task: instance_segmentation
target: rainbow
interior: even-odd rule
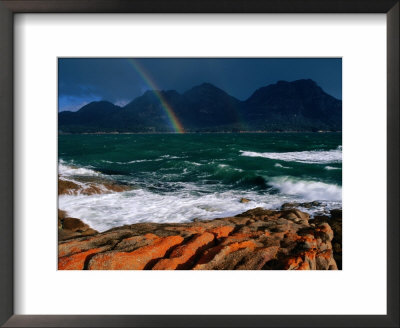
[[[134,68],[144,81],[152,90],[155,94],[159,100],[168,117],[175,132],[180,133],[184,133],[184,129],[177,116],[160,91],[155,82],[142,66],[141,66],[137,60],[133,59],[127,59],[130,64]]]

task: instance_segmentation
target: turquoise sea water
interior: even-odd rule
[[[331,208],[341,207],[342,177],[342,133],[251,133],[247,134],[133,134],[107,135],[59,135],[59,173],[62,178],[84,184],[88,181],[99,183],[109,180],[133,186],[133,191],[100,195],[64,195],[59,197],[59,208],[65,210],[72,216],[78,217],[100,231],[116,226],[146,221],[161,222],[183,222],[198,218],[212,218],[237,214],[253,207],[278,208],[285,202],[319,201],[321,205],[307,210],[312,214],[326,212]],[[240,203],[242,197],[249,199],[249,203]]]

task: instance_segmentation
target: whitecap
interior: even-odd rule
[[[280,168],[290,169],[290,167],[284,166],[278,163],[274,163],[276,164],[273,166]]]
[[[203,164],[195,162],[188,161],[184,161],[185,163],[197,166],[199,166],[203,165]]]
[[[162,193],[157,193],[144,189],[137,189],[120,193],[85,195],[60,195],[59,200],[59,208],[67,211],[68,215],[79,218],[96,230],[103,231],[119,226],[143,222],[173,223],[188,222],[195,218],[204,219],[210,219],[237,215],[255,207],[262,207],[268,209],[279,209],[284,202],[301,202],[319,200],[323,203],[322,207],[341,207],[341,187],[323,183],[303,181],[282,180],[275,182],[275,186],[281,190],[279,194],[261,193],[250,191],[230,191],[210,193],[202,190],[199,185],[188,183],[181,183],[183,188],[176,192]],[[249,203],[240,203],[242,197],[249,199]],[[313,208],[308,212],[321,210]],[[326,201],[322,199],[333,199]]]
[[[159,158],[175,159],[185,158],[186,157],[181,157],[170,155],[166,154],[168,155],[164,155]]]
[[[280,191],[280,193],[288,195],[296,196],[306,201],[322,200],[323,201],[342,201],[342,190],[341,186],[334,184],[330,184],[322,182],[316,181],[300,180],[288,177],[277,177],[279,178],[274,178],[268,183]]]
[[[62,176],[99,176],[102,174],[101,173],[91,169],[83,167],[79,167],[63,164],[64,162],[60,161],[59,164],[58,169],[59,167],[58,173]]]
[[[325,166],[324,169],[327,170],[336,170],[341,169],[339,167]]]
[[[141,160],[134,160],[126,162],[120,162],[117,164],[130,164],[137,163],[146,162],[150,162],[154,160],[147,159],[143,159]]]
[[[232,191],[209,193],[202,193],[198,186],[193,184],[185,184],[183,190],[171,193],[156,193],[143,189],[138,189],[121,193],[86,195],[60,195],[59,200],[59,208],[67,211],[68,215],[79,218],[98,231],[104,231],[117,226],[142,222],[175,223],[191,221],[195,218],[204,219],[210,219],[221,217],[233,216],[255,207],[278,208],[283,201],[290,201],[285,197],[281,198],[276,195],[265,194],[263,195],[252,192]],[[250,199],[249,203],[240,203],[242,197]]]
[[[311,164],[319,164],[338,163],[342,161],[342,154],[341,145],[336,149],[327,151],[317,150],[308,151],[292,152],[284,152],[280,153],[276,152],[262,152],[246,151],[240,150],[241,156],[254,157],[259,157],[264,158],[284,161],[289,162],[295,162]]]
[[[125,165],[137,163],[148,162],[158,161],[162,161],[162,158],[159,158],[155,159],[143,159],[133,160],[125,162],[118,161],[116,162],[107,161],[103,160],[103,162],[109,163],[113,163],[121,165]]]

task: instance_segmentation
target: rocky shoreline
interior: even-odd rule
[[[63,179],[59,177],[58,182],[58,195],[76,195],[81,194],[85,195],[102,194],[112,192],[120,192],[127,191],[133,188],[130,186],[113,183],[109,181],[102,181],[98,178],[92,179],[81,179],[80,184],[72,181]]]
[[[256,208],[233,217],[228,217],[209,220],[196,220],[192,222],[175,224],[169,223],[141,223],[116,227],[100,234],[78,219],[68,217],[66,212],[59,210],[58,225],[59,229],[58,260],[58,270],[65,270],[193,270],[334,270],[341,269],[342,243],[342,210],[332,210],[329,216],[321,216],[310,219],[309,215],[295,208],[274,211]]]
[[[69,217],[65,211],[58,210],[58,270],[206,270],[340,270],[342,266],[342,209],[331,210],[329,215],[310,218],[309,214],[303,212],[297,208],[307,209],[318,205],[318,201],[309,203],[284,203],[280,210],[268,210],[261,208],[255,208],[235,216],[206,220],[196,220],[186,223],[140,223],[113,228],[107,231],[100,233],[77,218]],[[131,186],[121,185],[95,179],[83,180],[76,183],[59,177],[58,191],[59,195],[92,194],[119,192],[131,189]],[[247,198],[241,198],[239,202],[249,202]]]

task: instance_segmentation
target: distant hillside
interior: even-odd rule
[[[173,90],[167,91],[148,91],[123,107],[116,106],[106,101],[93,102],[84,106],[76,112],[63,111],[59,113],[59,131],[69,133],[96,132],[171,132],[175,131],[171,122],[171,111],[187,132],[261,131],[342,131],[342,101],[327,94],[313,80],[300,80],[292,82],[280,81],[274,84],[257,89],[246,101],[241,101],[231,96],[224,91],[208,83],[204,83],[181,94]]]

